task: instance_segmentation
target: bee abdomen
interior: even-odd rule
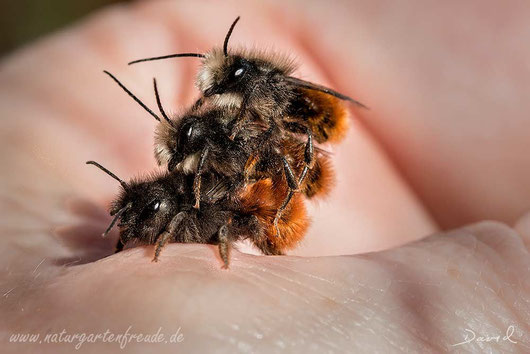
[[[346,108],[341,100],[328,94],[314,90],[299,89],[299,94],[291,103],[288,110],[288,119],[301,123],[312,131],[315,140],[319,143],[326,143],[324,142],[336,143],[340,142],[344,137],[347,131],[348,125],[348,117]]]
[[[295,194],[280,218],[278,225],[280,232],[280,236],[276,236],[276,231],[273,223],[277,211],[288,192],[284,182],[275,183],[269,178],[265,178],[251,184],[247,185],[240,195],[241,213],[253,215],[258,219],[264,230],[263,236],[252,241],[266,254],[281,254],[286,250],[294,248],[304,236],[309,226],[309,219],[301,194]]]
[[[324,197],[329,194],[334,184],[335,177],[331,161],[329,157],[317,150],[315,154],[313,166],[309,169],[305,178],[300,185],[300,191],[308,198]],[[284,143],[285,145],[285,153],[290,156],[294,162],[293,166],[298,177],[300,175],[304,167],[304,162],[305,144],[295,140],[291,140]]]
[[[329,194],[334,184],[335,179],[334,172],[329,159],[323,156],[318,156],[312,169],[310,169],[302,186],[302,191],[307,198],[324,197]]]

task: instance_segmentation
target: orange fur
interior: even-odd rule
[[[316,150],[314,157],[314,162],[300,188],[300,191],[309,198],[318,197],[324,197],[328,195],[334,184],[335,176],[331,162],[328,156],[325,155]],[[293,139],[284,141],[284,154],[288,157],[292,167],[298,177],[300,175],[304,167],[304,162],[305,144],[301,144],[298,140]]]
[[[265,178],[246,186],[240,195],[240,201],[243,213],[255,215],[258,219],[265,229],[264,239],[254,240],[255,244],[266,254],[281,254],[286,250],[294,248],[304,236],[309,226],[309,221],[304,203],[302,198],[299,194],[295,194],[287,207],[282,214],[278,224],[281,236],[277,237],[273,222],[277,211],[287,194],[287,189],[283,181],[274,182],[269,178]]]
[[[335,176],[330,159],[325,156],[318,156],[314,166],[308,173],[301,187],[302,192],[309,198],[319,197],[320,198],[326,197],[331,191],[334,185],[335,180]]]
[[[339,99],[331,95],[314,90],[302,90],[309,106],[313,109],[314,114],[304,118],[314,135],[315,140],[320,143],[328,142],[333,143],[338,143],[345,137],[348,127],[348,114],[343,102]]]

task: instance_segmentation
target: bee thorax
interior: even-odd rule
[[[242,102],[242,98],[240,94],[232,93],[225,93],[221,94],[213,95],[212,99],[214,100],[215,105],[223,107],[236,108],[242,107],[241,106]]]

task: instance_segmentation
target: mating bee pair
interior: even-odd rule
[[[205,54],[195,53],[182,53],[133,61],[128,64],[178,57],[197,57],[203,60],[195,83],[203,95],[182,115],[170,118],[165,112],[154,80],[154,91],[161,118],[148,107],[109,72],[105,72],[138,103],[159,122],[155,137],[155,154],[158,164],[167,166],[167,172],[142,180],[125,182],[94,161],[86,162],[97,166],[122,184],[122,191],[112,204],[111,213],[114,218],[104,234],[105,236],[119,220],[120,236],[117,246],[119,252],[130,239],[156,245],[154,258],[156,262],[163,246],[170,241],[217,244],[225,267],[229,265],[229,248],[233,241],[248,238],[265,254],[278,255],[295,246],[303,237],[309,224],[303,197],[311,198],[325,195],[330,189],[333,182],[333,172],[328,156],[313,143],[337,143],[344,137],[348,124],[347,111],[340,100],[347,100],[361,106],[359,102],[326,87],[314,84],[291,76],[296,67],[291,60],[275,54],[243,50],[228,50],[228,41],[239,17],[232,24],[225,38],[223,48],[214,48]]]

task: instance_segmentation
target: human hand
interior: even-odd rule
[[[423,18],[439,21],[451,19],[451,25],[413,28],[400,22],[414,16],[415,8],[352,4],[323,8],[323,3],[251,4],[242,2],[231,7],[205,3],[148,2],[110,9],[67,31],[44,40],[7,57],[0,66],[0,106],[2,110],[3,221],[2,278],[2,341],[7,344],[11,333],[83,333],[124,332],[131,325],[133,333],[175,333],[180,326],[184,341],[170,344],[132,343],[126,346],[131,352],[189,350],[248,351],[385,351],[508,350],[529,351],[528,260],[529,219],[520,219],[516,232],[500,223],[479,223],[394,248],[446,228],[491,217],[512,224],[528,207],[529,160],[522,148],[528,139],[528,103],[518,99],[529,81],[522,75],[506,78],[502,102],[488,102],[498,91],[498,81],[489,70],[501,61],[495,55],[482,53],[479,45],[460,46],[451,41],[460,19],[449,9],[424,9]],[[109,257],[115,239],[98,238],[109,220],[105,207],[118,188],[112,180],[83,164],[87,159],[99,160],[124,179],[153,170],[152,144],[154,121],[100,72],[104,69],[112,71],[151,107],[156,107],[150,81],[157,76],[165,107],[177,109],[191,103],[198,93],[191,86],[198,63],[193,58],[126,67],[126,62],[137,58],[189,50],[203,51],[222,41],[226,28],[237,14],[243,17],[230,43],[270,45],[299,57],[301,77],[337,88],[371,107],[370,111],[355,111],[347,141],[334,152],[339,185],[327,201],[311,208],[314,224],[303,245],[292,253],[302,257],[265,257],[233,252],[230,271],[223,271],[214,246],[168,244],[157,264],[151,263],[152,247],[138,247]],[[476,341],[455,348],[470,328],[478,335],[502,336],[511,324],[516,328],[512,341],[481,343]],[[8,351],[70,352],[73,344],[10,344]],[[487,38],[488,21],[483,20],[463,32]],[[83,343],[83,350],[116,350],[118,343]],[[530,58],[527,50],[504,60]],[[496,41],[499,51],[509,45]],[[490,65],[476,65],[485,57]]]

